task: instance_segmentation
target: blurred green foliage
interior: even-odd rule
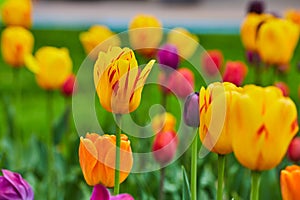
[[[48,133],[49,125],[47,118],[46,92],[38,87],[35,81],[34,75],[25,68],[18,70],[18,80],[14,79],[15,70],[4,63],[0,57],[0,168],[4,168],[19,172],[33,186],[35,193],[35,199],[45,199],[46,190],[54,190],[58,195],[58,199],[89,199],[92,189],[84,181],[78,161],[79,134],[85,133],[77,133],[72,120],[71,107],[71,99],[67,99],[61,95],[59,91],[54,92],[54,113],[55,119],[52,125],[55,131],[54,141],[55,149],[55,161],[54,166],[56,174],[56,188],[49,188],[45,179],[47,171],[47,147],[45,143],[45,138]],[[81,30],[32,30],[35,37],[35,51],[45,45],[68,48],[73,62],[75,74],[85,58],[85,54],[78,37]],[[224,199],[249,199],[250,185],[250,172],[239,165],[233,155],[228,155],[226,162]],[[136,199],[152,200],[158,198],[159,175],[158,171],[139,174],[131,174],[121,186],[121,192],[131,193]],[[244,50],[240,41],[239,35],[203,35],[199,34],[200,44],[206,49],[218,49],[222,51],[226,60],[240,60],[245,61]],[[199,199],[214,199],[216,193],[217,169],[217,156],[211,153],[203,159],[198,159],[198,191]],[[166,168],[166,178],[164,190],[166,194],[166,199],[178,200],[182,198],[182,189],[184,185],[184,179],[182,175],[182,165],[186,169],[188,176],[190,169],[190,154],[188,150],[183,156]],[[290,88],[290,94],[299,109],[298,87],[300,76],[295,66],[300,59],[300,49],[299,44],[291,64],[291,69],[287,75],[275,76],[271,70],[264,72],[263,85],[273,84],[274,80],[283,80],[287,82]],[[263,173],[260,195],[262,199],[280,199],[279,176],[280,169],[291,163],[286,159],[276,169]],[[157,86],[149,85],[144,89],[141,106],[131,115],[138,124],[148,124],[150,119],[147,113],[152,105],[160,102],[161,95]],[[106,133],[114,133],[113,117],[110,113],[106,113],[100,105],[96,103],[100,123]],[[133,149],[137,152],[149,151],[151,147],[151,139],[141,141],[135,138],[130,138]],[[167,110],[176,116],[179,124],[181,117],[178,100],[170,95],[167,100]],[[252,83],[254,79],[254,70],[250,68],[245,83]],[[195,89],[199,90],[203,82],[196,72],[196,84]],[[16,102],[15,93],[19,84],[21,91],[19,102]],[[17,123],[18,135],[13,134],[14,123]],[[187,62],[180,66],[188,66]]]

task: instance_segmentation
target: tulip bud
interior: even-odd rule
[[[66,97],[70,97],[76,90],[76,83],[75,85],[76,78],[74,74],[71,74],[66,80],[61,89],[61,91]]]
[[[173,131],[167,131],[163,132],[159,132],[156,136],[152,147],[153,154],[155,159],[159,164],[163,165],[169,163],[173,158],[176,152],[176,151],[178,144],[178,139],[176,133]]]
[[[184,122],[189,126],[194,127],[198,127],[200,122],[199,117],[199,93],[197,92],[190,94],[186,99],[184,107]]]
[[[248,13],[252,13],[261,14],[264,12],[265,8],[265,3],[261,0],[254,0],[250,2],[249,2],[247,10]]]
[[[287,84],[283,82],[277,82],[273,85],[277,87],[282,91],[284,97],[285,95],[286,97],[289,96],[290,90],[289,92],[289,88]]]
[[[287,153],[288,158],[292,161],[295,162],[299,162],[300,160],[300,137],[295,137],[291,142],[289,145]]]
[[[159,63],[161,68],[167,72],[171,72],[170,71],[169,67],[175,70],[178,68],[179,62],[179,57],[177,47],[171,44],[165,44],[158,50],[157,57]]]
[[[168,81],[168,86],[171,91],[172,92],[173,92],[181,98],[184,99],[192,92],[194,91],[194,75],[192,71],[186,68],[182,68],[178,70],[171,73],[171,74]]]
[[[0,199],[11,200],[19,199],[22,200],[33,200],[34,198],[34,194],[32,189],[30,185],[24,180],[20,174],[12,172],[8,170],[3,169],[2,172],[3,176],[0,176]]]
[[[243,63],[239,61],[230,61],[226,63],[225,70],[223,76],[223,81],[225,82],[229,82],[233,83],[237,86],[240,86],[242,83],[247,73],[247,66]]]
[[[222,66],[223,62],[223,55],[221,51],[217,50],[210,50],[212,51],[207,51],[207,53],[203,54],[202,59],[202,66],[205,71],[208,75],[213,76],[217,74],[220,70]]]

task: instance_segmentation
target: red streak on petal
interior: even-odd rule
[[[110,75],[109,73],[109,82],[111,83],[116,72],[115,68]]]
[[[294,132],[295,130],[298,126],[298,122],[297,117],[292,124],[291,127],[291,132]]]
[[[265,133],[265,138],[269,137],[268,136],[268,131],[264,124],[262,125],[261,126],[258,130],[257,133],[258,137],[259,136],[264,133]]]

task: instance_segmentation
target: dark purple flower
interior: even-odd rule
[[[249,13],[253,12],[251,13],[255,13],[260,14],[264,12],[265,8],[265,4],[263,0],[252,0],[254,1],[250,1],[250,4],[249,2],[247,12]]]
[[[96,186],[95,184],[90,200],[134,200],[134,199],[131,195],[127,194],[121,194],[114,196],[110,196],[110,194],[108,190],[103,185],[99,184],[97,184]]]
[[[200,122],[199,117],[199,93],[195,92],[196,93],[191,93],[191,94],[187,96],[184,107],[184,121],[186,124],[187,125],[193,127],[198,127]]]
[[[33,200],[34,198],[34,194],[32,189],[30,185],[24,180],[20,174],[12,172],[8,170],[3,169],[2,172],[3,176],[0,176],[0,199],[11,200]]]
[[[158,62],[163,70],[167,71],[168,72],[172,69],[176,70],[178,68],[179,62],[179,57],[177,47],[171,44],[164,44],[158,51],[157,56]]]

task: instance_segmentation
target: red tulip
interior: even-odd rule
[[[288,85],[286,83],[282,82],[277,82],[273,85],[279,88],[282,92],[284,96],[288,97],[290,92],[289,89]]]
[[[174,158],[178,144],[178,138],[175,132],[173,131],[162,131],[164,132],[159,132],[156,136],[152,147],[153,155],[155,159],[159,164],[163,165],[168,163]]]
[[[224,58],[222,52],[218,50],[209,50],[211,51],[207,51],[207,53],[203,54],[202,57],[202,66],[203,70],[208,74],[206,75],[212,76],[216,75],[220,70],[222,66]]]
[[[295,137],[291,142],[289,145],[287,153],[288,158],[292,161],[297,162],[299,162],[300,160],[300,137]]]
[[[66,80],[61,89],[61,92],[67,97],[71,96],[76,90],[76,86],[75,84],[76,78],[74,74],[71,74]]]
[[[168,89],[170,89],[174,94],[183,99],[185,99],[188,95],[194,91],[194,75],[192,71],[186,68],[182,68],[180,69],[172,72],[168,80]]]
[[[246,65],[243,63],[239,61],[228,61],[225,66],[225,70],[223,74],[223,81],[226,82],[230,82],[235,84],[236,86],[240,86],[242,83],[246,75],[248,70]]]

